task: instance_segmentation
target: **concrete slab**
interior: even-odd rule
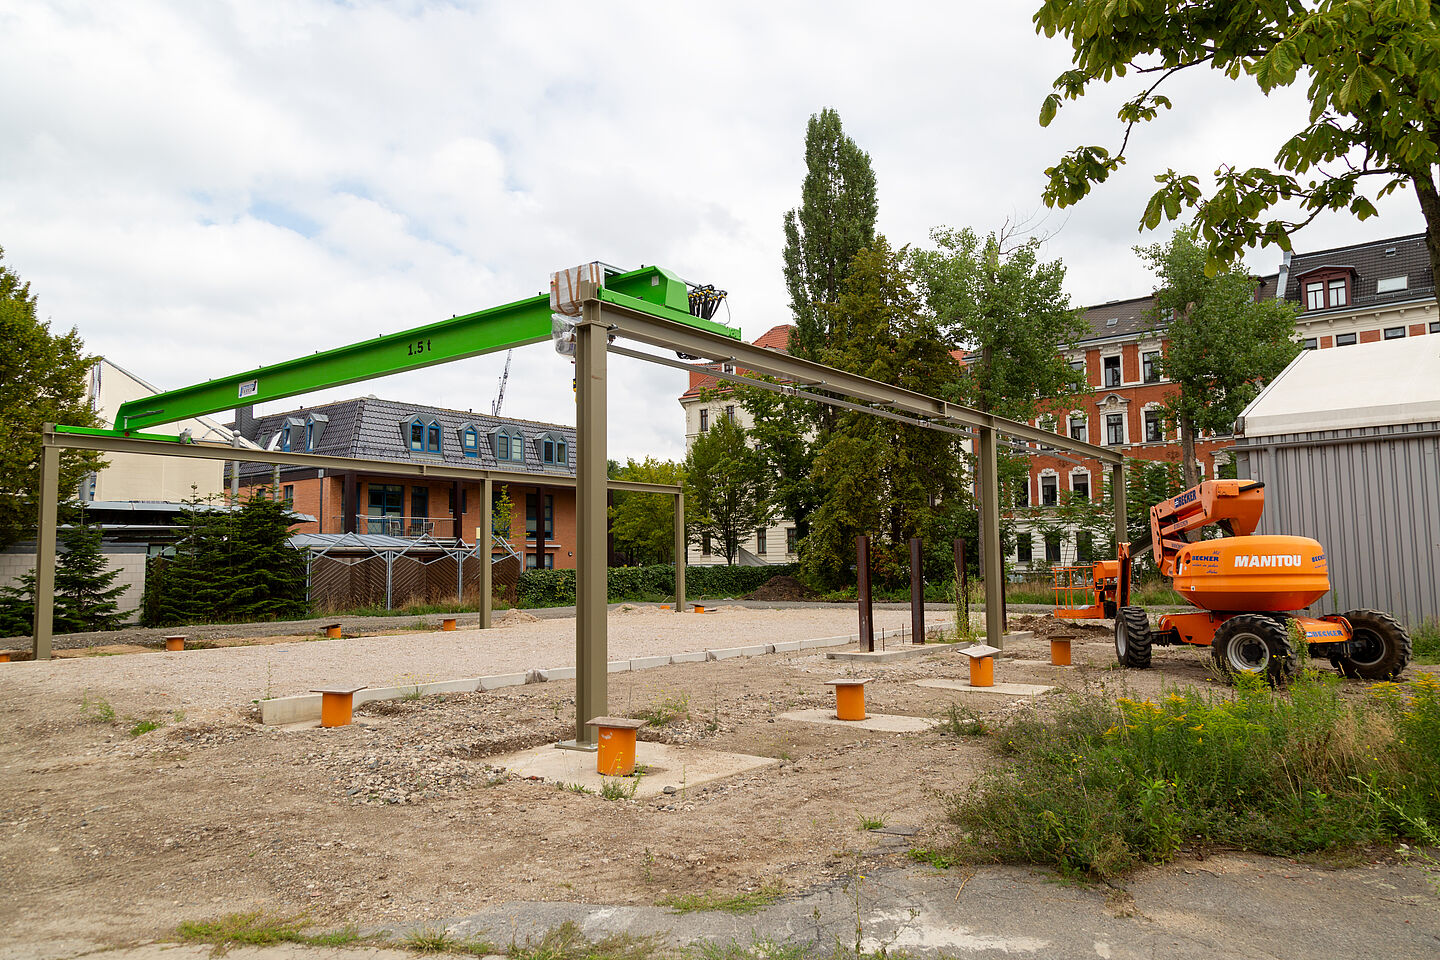
[[[873,663],[882,663],[940,653],[954,649],[961,649],[969,644],[951,644],[929,643],[927,644],[906,644],[872,652],[858,651],[831,651],[826,654],[827,659],[846,660]]]
[[[778,763],[776,759],[671,745],[641,740],[637,745],[637,763],[644,773],[639,777],[635,796],[642,799],[663,795],[666,787],[675,787],[677,799],[683,797],[685,789]],[[547,745],[487,760],[490,765],[503,767],[523,777],[537,777],[559,784],[579,784],[598,794],[606,781],[623,781],[630,778],[605,778],[596,772],[596,754],[560,749]]]
[[[650,669],[669,665],[672,661],[672,656],[652,656],[654,657],[632,658],[629,662],[631,671],[638,670]]]
[[[998,682],[989,687],[975,687],[964,681],[936,679],[912,681],[913,685],[931,688],[973,693],[984,693],[1001,695],[1026,697],[1037,696],[1055,689],[1055,686],[1019,683],[1004,683]]]
[[[514,673],[512,674],[494,675],[479,678],[479,689],[483,691],[489,691],[505,687],[523,685],[527,682],[527,673]]]
[[[870,713],[865,720],[855,721],[844,721],[837,719],[833,708],[792,711],[778,715],[777,719],[839,726],[876,732],[899,733],[922,732],[935,726],[941,721],[931,718],[878,714]]]
[[[540,682],[547,682],[561,680],[572,680],[576,678],[576,667],[563,667],[557,668],[541,669],[535,672],[540,676]]]
[[[672,663],[682,663],[705,662],[709,659],[706,651],[696,651],[673,654],[669,657]]]

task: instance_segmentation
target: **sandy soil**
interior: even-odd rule
[[[551,899],[647,904],[678,894],[717,890],[728,894],[779,881],[791,892],[902,855],[894,844],[859,828],[862,816],[917,828],[920,845],[942,833],[940,796],[964,788],[990,756],[982,741],[939,733],[892,735],[774,720],[783,710],[826,706],[837,662],[812,653],[680,665],[610,676],[611,712],[670,711],[675,718],[641,737],[777,758],[781,764],[649,801],[611,801],[505,775],[486,760],[567,736],[573,710],[573,682],[537,684],[478,694],[375,703],[356,711],[363,724],[332,730],[283,731],[254,724],[251,698],[349,679],[376,685],[570,663],[574,621],[549,621],[478,631],[11,665],[0,671],[0,816],[0,950],[80,941],[100,945],[166,934],[179,922],[248,908],[308,913],[318,923],[354,922],[364,926],[465,916],[496,902]],[[750,611],[701,619],[643,612],[611,614],[611,657],[850,632],[850,611],[842,611]],[[1073,687],[1097,682],[1151,696],[1169,682],[1210,684],[1204,651],[1157,649],[1152,671],[1117,671],[1108,630],[1078,627],[1074,669],[1051,667],[1044,638],[1010,646],[996,678]],[[964,657],[947,647],[930,656],[867,668],[870,712],[936,717],[957,700],[993,719],[1027,705],[1019,700],[913,686],[913,679],[965,677]],[[164,724],[136,737],[130,731],[141,718]],[[905,615],[897,610],[880,621],[894,627]]]

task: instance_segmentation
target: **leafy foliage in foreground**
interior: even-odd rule
[[[951,852],[960,857],[1051,864],[1065,873],[1112,877],[1142,863],[1167,861],[1185,844],[1218,844],[1267,854],[1296,855],[1394,841],[1440,844],[1440,677],[1425,673],[1409,684],[1377,683],[1358,698],[1343,697],[1339,677],[1311,672],[1283,691],[1273,691],[1259,679],[1243,679],[1232,694],[1179,689],[1156,702],[1109,698],[1098,691],[1075,695],[1051,718],[1027,717],[1015,720],[986,740],[1012,760],[980,780],[969,792],[948,798],[948,818],[962,831]]]

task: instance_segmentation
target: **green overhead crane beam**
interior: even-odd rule
[[[548,295],[542,295],[236,374],[126,402],[117,410],[115,430],[125,433],[196,417],[545,341],[551,337],[551,309]],[[606,277],[600,297],[665,319],[678,321],[739,340],[740,332],[717,322],[690,316],[687,285],[668,270],[654,266]]]

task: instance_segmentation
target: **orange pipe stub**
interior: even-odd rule
[[[972,658],[970,665],[970,685],[976,687],[989,687],[994,685],[994,662],[992,657],[984,657],[982,658]]]
[[[331,728],[351,725],[353,713],[353,695],[366,687],[362,687],[337,689],[333,688],[314,689],[310,692],[321,694],[321,728]]]
[[[453,631],[457,629],[457,618],[443,618],[441,626],[442,631]]]
[[[175,635],[164,637],[166,652],[184,651],[186,636],[182,635]]]
[[[597,747],[597,772],[604,776],[622,777],[633,775],[636,765],[637,730],[644,725],[645,721],[628,718],[608,717],[596,717],[587,724],[598,728]]]
[[[326,625],[324,628],[327,637],[333,639],[338,639],[342,637],[341,626],[339,623]]]
[[[0,652],[0,663],[6,663],[11,662],[11,654],[8,652]]]
[[[1059,666],[1068,666],[1072,664],[1071,649],[1072,637],[1053,637],[1050,642],[1051,664]]]
[[[857,721],[866,719],[868,715],[866,711],[864,685],[871,682],[874,678],[842,678],[826,682],[835,687],[836,703],[836,718],[845,721]]]

